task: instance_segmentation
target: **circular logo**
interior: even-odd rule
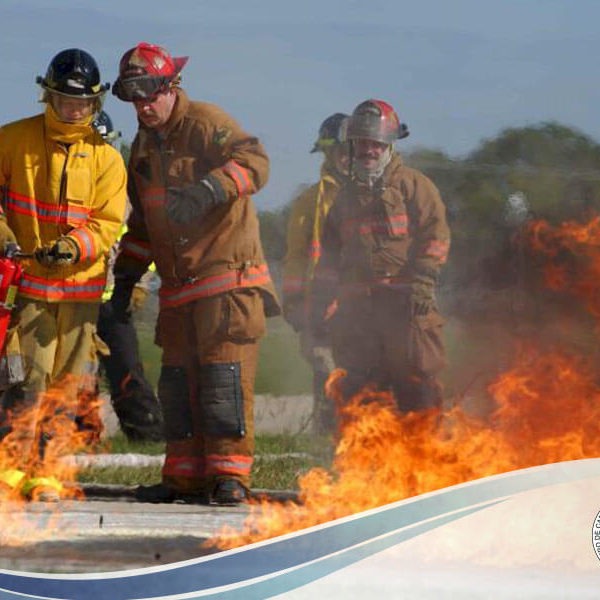
[[[596,516],[593,524],[592,539],[593,548],[596,555],[600,561],[600,511]]]

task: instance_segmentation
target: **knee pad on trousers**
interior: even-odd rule
[[[188,377],[184,367],[178,367],[162,366],[158,384],[158,395],[162,409],[164,424],[164,432],[166,441],[174,441],[188,438],[193,435],[192,414]]]
[[[245,437],[244,399],[241,383],[241,364],[236,362],[201,365],[199,373],[198,401],[201,418],[199,426],[202,433],[214,436]]]

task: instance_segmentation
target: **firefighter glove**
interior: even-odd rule
[[[411,316],[422,316],[428,314],[436,306],[434,289],[436,281],[429,277],[421,277],[417,276],[411,285],[410,302],[410,306]]]
[[[77,263],[80,256],[79,248],[76,242],[72,238],[64,236],[54,242],[43,247],[35,250],[34,255],[37,261],[44,266],[52,266],[56,265],[63,266]]]
[[[198,220],[207,214],[216,207],[226,202],[226,195],[220,183],[214,178],[207,176],[197,184],[184,187],[168,187],[167,192],[166,210],[170,219],[179,224],[183,224]]]
[[[131,316],[130,307],[135,281],[131,279],[115,277],[115,282],[113,292],[109,302],[112,309],[112,313],[114,318],[122,322],[128,322]]]
[[[5,219],[0,219],[0,251],[4,256],[6,253],[5,249],[7,244],[16,244],[16,237],[14,233],[7,223]]]

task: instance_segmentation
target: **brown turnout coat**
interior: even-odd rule
[[[129,165],[129,191],[132,208],[127,231],[121,243],[122,261],[133,258],[145,267],[154,259],[162,284],[160,294],[161,306],[166,308],[179,306],[195,300],[238,288],[251,287],[260,288],[264,294],[267,315],[277,314],[279,310],[274,289],[260,243],[258,218],[250,195],[264,186],[268,178],[269,162],[263,147],[256,138],[249,135],[227,114],[215,105],[190,101],[184,91],[177,89],[178,97],[164,137],[141,125],[132,147],[132,158]],[[203,220],[181,225],[168,219],[165,207],[167,188],[195,184],[208,175],[216,179],[230,201],[212,210]]]

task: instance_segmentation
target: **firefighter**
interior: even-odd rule
[[[132,288],[153,259],[161,282],[156,340],[162,351],[162,365],[157,389],[165,424],[166,454],[160,485],[138,487],[137,496],[140,501],[169,502],[180,499],[196,502],[212,501],[218,504],[237,504],[248,499],[254,448],[253,392],[259,340],[266,330],[265,317],[281,313],[260,242],[257,214],[250,196],[266,184],[270,160],[257,138],[245,132],[234,119],[214,104],[191,101],[179,84],[188,57],[172,57],[166,49],[143,41],[123,54],[113,92],[119,99],[133,104],[139,124],[129,163],[129,194],[132,210],[115,265],[115,289],[110,303],[116,315],[127,309]]]
[[[438,276],[448,254],[450,237],[444,205],[434,184],[423,173],[405,166],[393,143],[408,136],[408,130],[388,103],[371,98],[359,104],[352,113],[347,126],[347,138],[350,145],[350,180],[340,191],[326,221],[322,241],[322,255],[315,278],[311,322],[317,336],[330,331],[335,364],[347,372],[342,389],[346,399],[368,385],[393,392],[399,409],[404,412],[441,406],[442,396],[438,375],[446,363],[442,335],[442,318],[438,311],[435,292]],[[336,311],[331,311],[332,299],[337,300]]]
[[[24,365],[24,381],[6,390],[2,402],[3,419],[14,429],[11,442],[26,476],[34,475],[43,457],[43,443],[58,432],[40,430],[49,395],[43,392],[61,388],[62,413],[75,415],[78,392],[93,383],[96,360],[96,326],[100,301],[106,280],[106,256],[117,237],[124,215],[126,200],[126,169],[121,155],[99,135],[92,125],[109,85],[102,84],[96,60],[84,50],[73,48],[60,51],[50,62],[45,75],[37,78],[42,90],[40,99],[46,110],[38,115],[7,124],[0,128],[0,182],[3,192],[0,220],[0,250],[9,242],[16,242],[24,253],[35,257],[23,262],[24,271],[11,324],[18,338]],[[60,497],[60,482],[34,478],[28,481],[23,477],[20,482],[23,493],[35,498],[40,487],[48,501]]]
[[[324,157],[319,182],[309,187],[293,200],[287,227],[287,250],[283,263],[283,313],[285,318],[300,336],[300,344],[303,355],[312,367],[313,381],[313,430],[318,434],[332,433],[334,426],[333,404],[325,398],[324,385],[330,373],[334,368],[329,339],[313,339],[307,320],[309,309],[310,287],[321,251],[321,237],[325,219],[341,186],[348,174],[348,146],[344,138],[344,129],[349,115],[342,113],[335,113],[326,118],[321,125],[311,153],[322,152]]]
[[[110,392],[111,404],[118,419],[120,428],[130,441],[163,441],[163,430],[162,415],[159,403],[152,385],[146,378],[139,354],[137,333],[131,314],[142,309],[151,290],[155,285],[156,275],[153,263],[133,289],[129,310],[117,318],[112,313],[112,305],[108,302],[114,289],[114,279],[112,275],[118,244],[114,245],[109,260],[108,283],[104,293],[97,326],[99,336],[108,347],[108,352],[99,352],[99,360],[104,374],[107,378]],[[94,125],[106,141],[113,144],[120,136],[120,132],[116,131],[108,114],[103,110],[94,121]],[[121,237],[126,231],[126,225],[121,227]]]

